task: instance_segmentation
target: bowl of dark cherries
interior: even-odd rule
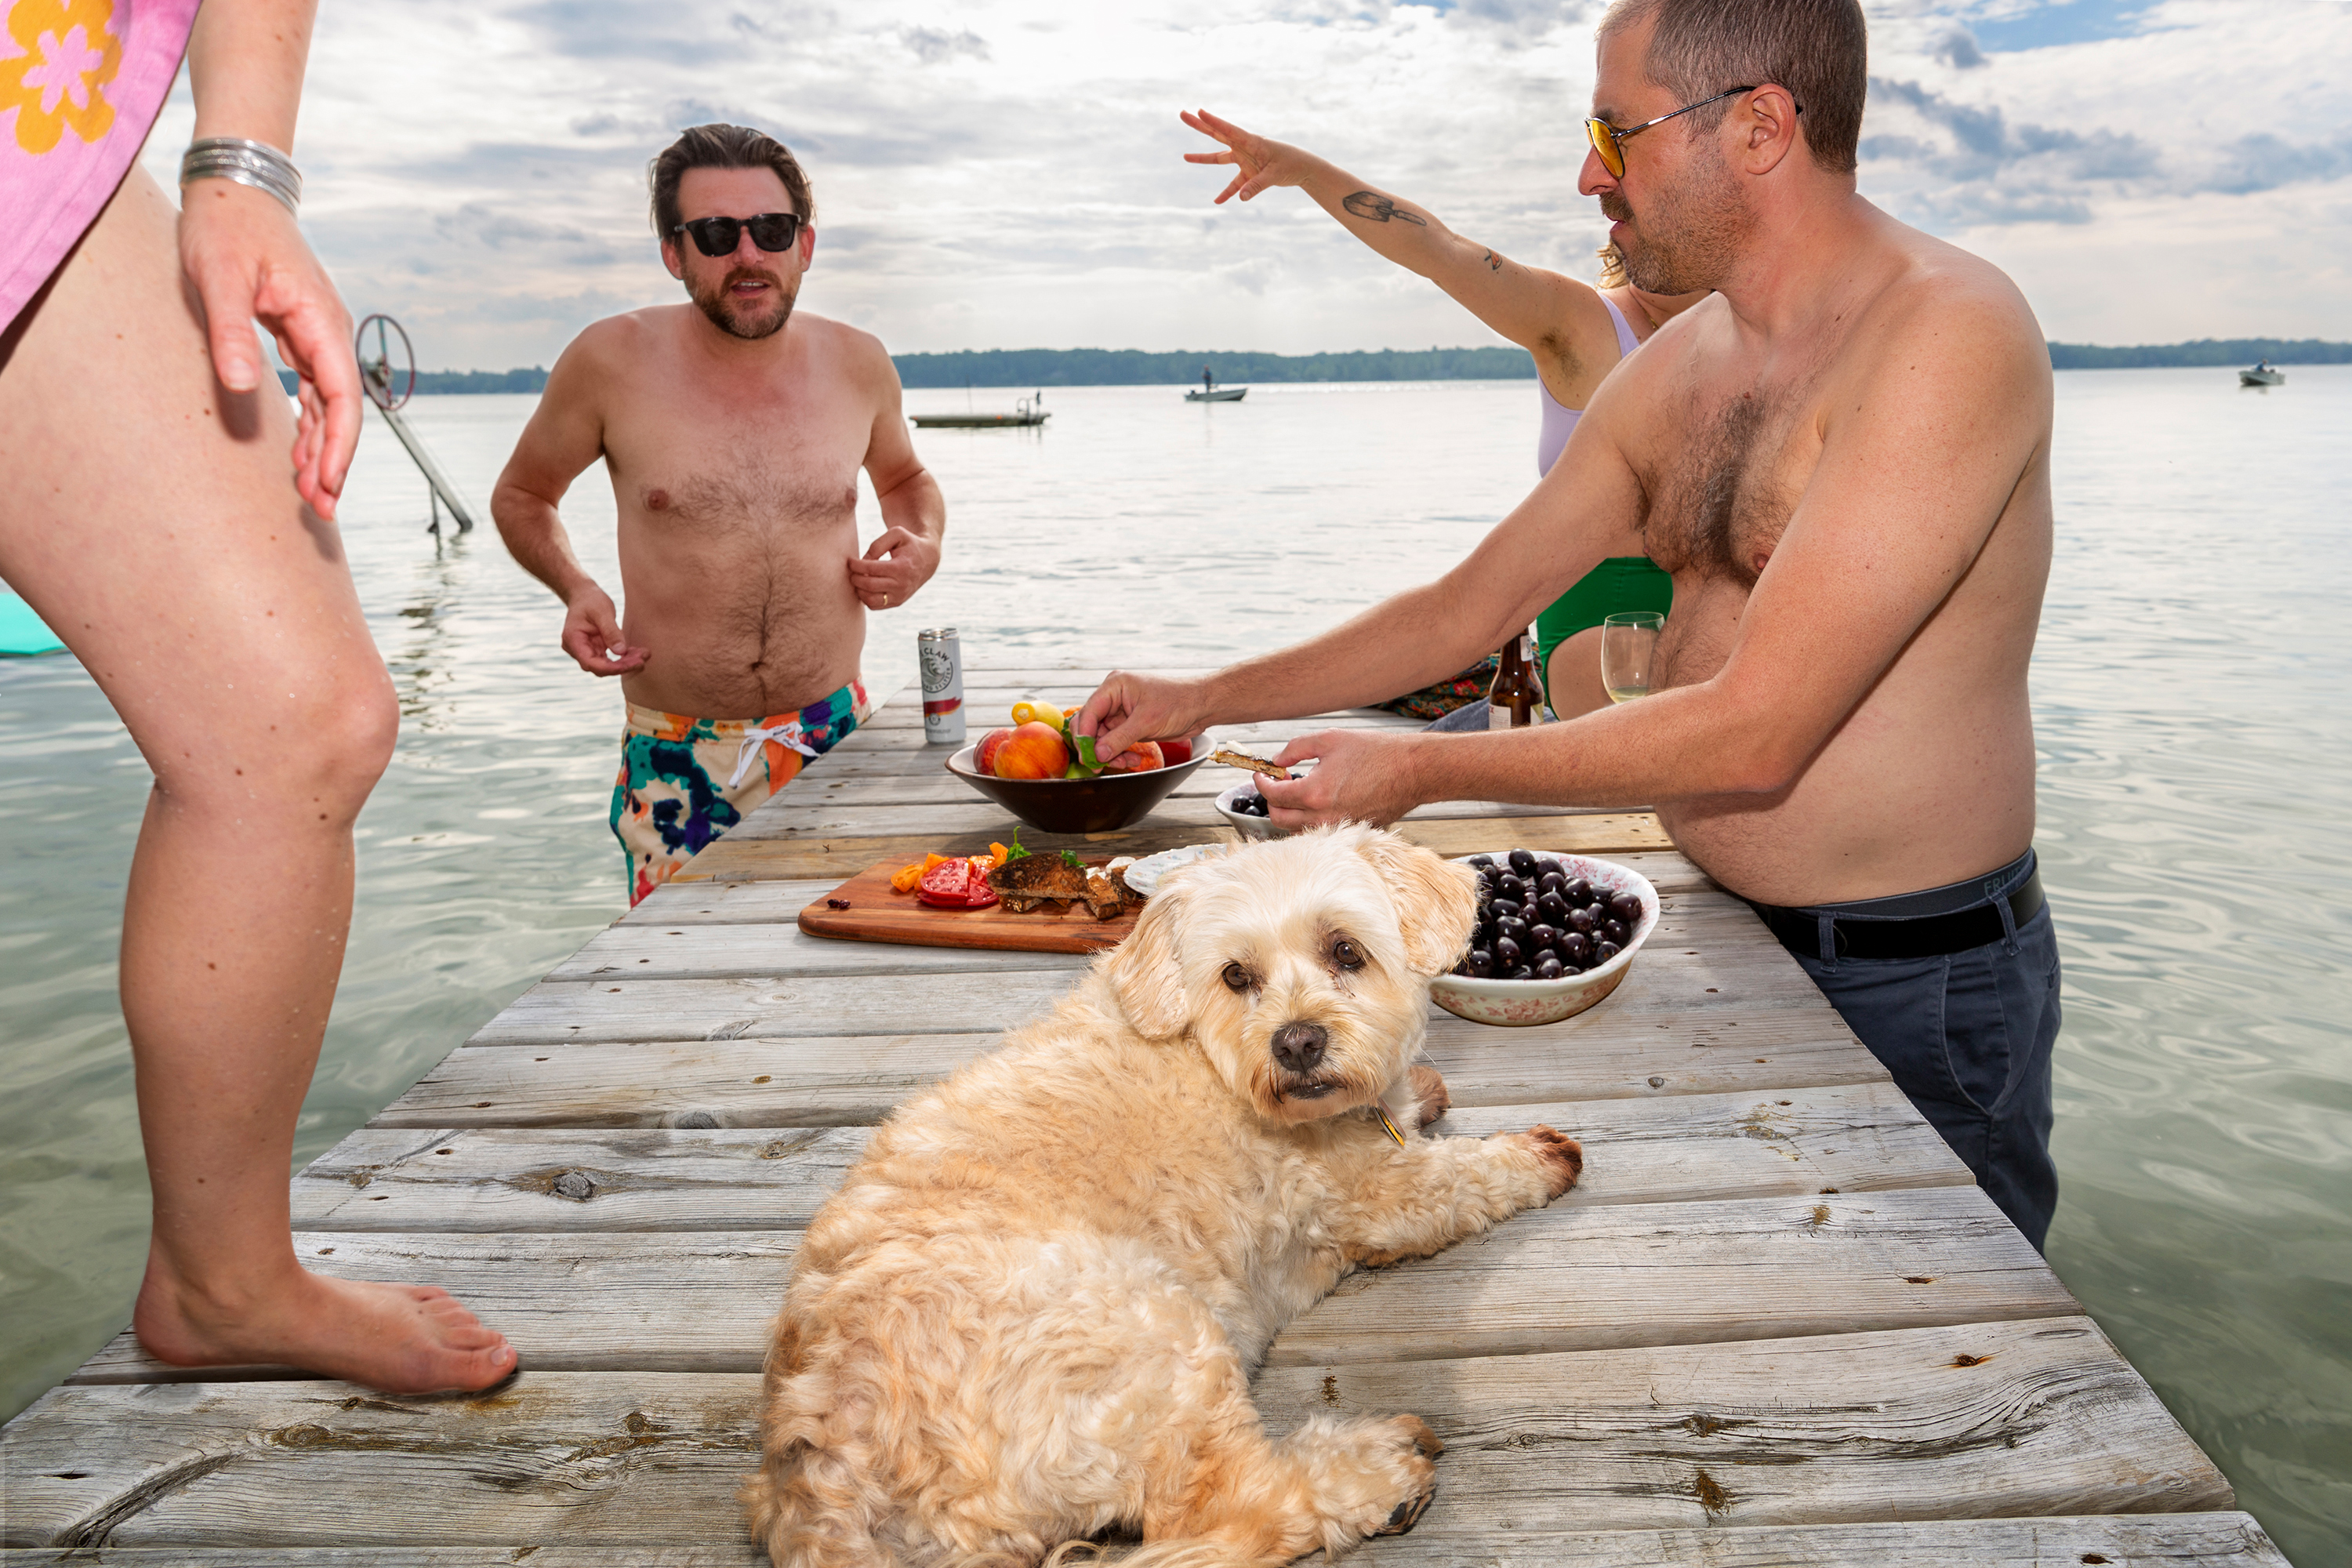
[[[1292,830],[1273,825],[1268,815],[1268,805],[1259,789],[1256,776],[1253,774],[1243,782],[1227,788],[1215,798],[1214,805],[1221,816],[1245,839],[1270,839],[1288,836]]]
[[[1453,970],[1433,981],[1433,998],[1448,1012],[1480,1024],[1525,1026],[1558,1022],[1601,1002],[1622,981],[1637,951],[1658,923],[1660,905],[1655,889],[1637,872],[1607,860],[1517,848],[1465,858],[1479,877],[1478,918],[1467,952]]]

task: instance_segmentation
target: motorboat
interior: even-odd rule
[[[2239,371],[2239,383],[2242,387],[2283,385],[2284,378],[2284,373],[2273,366],[2265,359],[2258,362],[2257,366]]]

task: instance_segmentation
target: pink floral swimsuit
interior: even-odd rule
[[[176,75],[197,12],[197,0],[0,0],[0,331],[14,323],[105,206],[137,157]]]

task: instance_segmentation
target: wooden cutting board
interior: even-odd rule
[[[1133,930],[1137,917],[1129,912],[1109,921],[1096,921],[1081,902],[1060,913],[1049,905],[1026,913],[1012,913],[1000,903],[982,910],[950,910],[923,905],[913,892],[897,893],[889,879],[908,862],[895,858],[880,862],[808,905],[798,916],[799,930],[814,937],[918,945],[1090,954],[1117,944]]]

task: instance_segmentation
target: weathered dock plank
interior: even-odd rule
[[[1421,1525],[1432,1542],[1460,1533],[1698,1528],[2230,1508],[2231,1489],[2088,1319],[2063,1318],[1814,1337],[1474,1360],[1272,1369],[1259,1377],[1257,1400],[1278,1432],[1319,1411],[1420,1414],[1447,1443],[1436,1500]],[[529,1373],[486,1398],[423,1400],[362,1395],[338,1383],[253,1383],[68,1386],[53,1391],[0,1434],[0,1458],[15,1479],[5,1544],[252,1545],[736,1542],[741,1524],[725,1500],[754,1459],[756,1374]]]
[[[1408,1535],[1368,1541],[1354,1560],[1379,1568],[1784,1568],[1794,1563],[1815,1568],[2053,1568],[2103,1562],[2142,1568],[2287,1568],[2286,1560],[2253,1519],[2243,1512],[2201,1512],[1748,1528],[1513,1533],[1488,1530],[1441,1535],[1425,1521]],[[170,1563],[200,1568],[514,1568],[516,1545],[478,1547],[284,1547],[258,1550],[115,1548],[103,1551],[0,1552],[0,1568],[32,1568],[33,1563],[142,1568]],[[748,1539],[735,1545],[623,1548],[555,1543],[530,1551],[531,1568],[754,1568],[766,1559]]]
[[[741,1037],[708,1041],[573,1041],[529,1048],[492,1043],[453,1052],[379,1115],[377,1125],[783,1125],[875,1121],[899,1099],[999,1042],[996,1033],[826,1037],[766,1035],[746,1028]],[[1882,1081],[1885,1072],[1837,1022],[1795,1008],[1734,1020],[1715,1013],[1611,1013],[1605,1006],[1567,1025],[1503,1034],[1440,1015],[1431,1021],[1423,1058],[1444,1072],[1456,1105],[1504,1105]]]
[[[1438,1256],[1354,1276],[1274,1342],[1269,1366],[1336,1365],[1776,1338],[2074,1314],[2079,1307],[2022,1239],[1999,1237],[2000,1215],[1970,1187],[1825,1199],[1582,1207],[1558,1205]],[[296,1241],[305,1263],[324,1272],[445,1285],[496,1318],[531,1371],[754,1371],[760,1366],[795,1240],[791,1232],[672,1228],[639,1233],[461,1235],[300,1231]],[[251,1369],[164,1370],[121,1336],[73,1381],[217,1381],[255,1376]]]
[[[843,1037],[758,1037],[719,1041],[581,1041],[522,1050],[494,1045],[455,1051],[376,1119],[378,1125],[676,1125],[681,1118],[709,1117],[719,1125],[800,1125],[875,1121],[901,1099],[997,1043],[997,1034]],[[1717,1015],[1630,1015],[1618,1020],[1601,1009],[1557,1029],[1496,1031],[1446,1016],[1433,1022],[1424,1055],[1444,1075],[1456,1105],[1507,1105],[1885,1081],[1885,1070],[1833,1019],[1792,1008],[1728,1019]]]
[[[295,1177],[292,1203],[298,1226],[389,1230],[721,1228],[803,1226],[864,1148],[866,1130],[852,1123],[824,1127],[541,1128],[369,1126],[348,1136]],[[1546,1122],[1586,1141],[1586,1177],[1553,1206],[1854,1194],[1864,1190],[1966,1184],[1967,1171],[1891,1087],[1884,1083],[1747,1094],[1456,1109],[1439,1130],[1471,1137]]]
[[[543,981],[521,994],[468,1040],[475,1047],[560,1045],[566,1042],[811,1037],[1004,1029],[1042,1016],[1071,988],[1074,971],[1068,966],[987,972],[983,982],[959,968],[961,949],[919,949],[905,968],[893,973],[829,973],[776,968],[758,974],[683,979],[647,979],[623,973],[580,981]],[[1655,1022],[1662,1012],[1740,1016],[1790,1008],[1833,1023],[1836,1016],[1820,998],[1791,994],[1759,1000],[1756,983],[1790,963],[1779,948],[1724,943],[1687,952],[1669,946],[1638,953],[1633,973],[1611,997],[1560,1026],[1572,1031],[1586,1021],[1642,1016]],[[814,957],[814,964],[830,969],[838,949],[882,945],[839,942]],[[1488,1035],[1524,1040],[1542,1029],[1486,1030]],[[1431,1005],[1433,1024],[1451,1017]]]
[[[1970,1185],[1837,1196],[1553,1208],[1526,1215],[1434,1257],[1354,1275],[1279,1334],[1267,1354],[1269,1367],[1329,1366],[1784,1337],[2074,1314],[2081,1309],[2036,1253],[1978,1189]]]
[[[2226,1481],[2086,1317],[1780,1340],[1463,1361],[1270,1369],[1257,1380],[1255,1399],[1272,1428],[1285,1429],[1315,1412],[1419,1414],[1447,1444],[1437,1496],[1420,1529],[1498,1531],[1697,1527],[2230,1508],[2234,1500]]]

